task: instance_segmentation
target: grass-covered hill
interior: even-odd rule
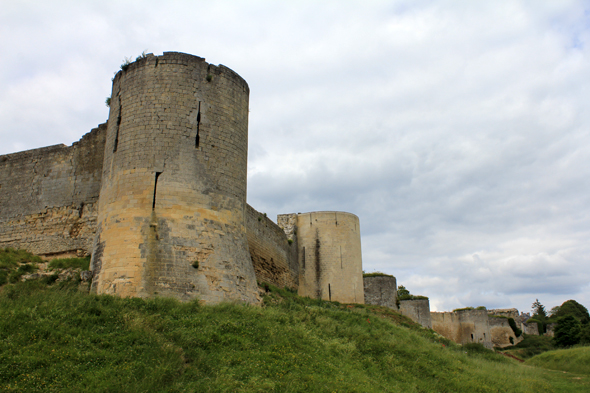
[[[298,297],[292,292],[271,287],[261,306],[234,304],[204,306],[196,302],[182,303],[169,299],[143,300],[91,295],[84,291],[88,285],[75,280],[38,280],[10,283],[0,286],[0,391],[29,392],[275,392],[571,392],[590,391],[588,376],[553,371],[527,366],[478,346],[460,347],[428,330],[424,329],[386,308],[333,303]]]
[[[568,349],[563,349],[546,352],[536,356],[527,361],[527,364],[535,366],[549,369],[581,374],[590,375],[590,347],[575,347]]]

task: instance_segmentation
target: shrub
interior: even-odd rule
[[[584,324],[586,325],[582,325],[580,333],[580,344],[586,344],[584,345],[590,344],[590,324]]]
[[[523,340],[515,345],[512,350],[516,351],[518,357],[523,358],[529,358],[538,354],[551,350],[555,348],[552,341],[551,337],[545,336],[531,335],[523,334]]]
[[[590,322],[590,315],[585,307],[574,300],[568,300],[561,305],[558,310],[553,316],[557,318],[564,317],[570,315],[576,319],[583,324],[586,324]]]
[[[70,268],[74,269],[89,270],[90,256],[82,258],[60,258],[54,259],[49,262],[48,267],[51,270],[62,269],[66,269]]]
[[[15,283],[19,281],[22,276],[28,273],[31,273],[37,270],[39,268],[35,265],[31,264],[23,264],[25,265],[21,265],[16,269],[9,273],[8,279],[11,283]]]
[[[408,290],[403,286],[399,286],[397,292],[397,299],[398,301],[405,300],[413,300],[428,299],[428,297],[410,294],[409,290]],[[399,302],[396,302],[398,306],[399,309]]]
[[[559,319],[556,328],[555,328],[553,341],[556,346],[563,347],[567,347],[572,346],[578,343],[580,339],[581,325],[577,319],[570,315],[568,315]]]
[[[514,319],[512,318],[508,318],[508,320],[509,324],[513,331],[516,337],[520,337],[522,334],[522,330],[521,330],[517,327]]]

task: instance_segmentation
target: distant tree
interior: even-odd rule
[[[405,287],[405,286],[400,285],[398,288],[397,292],[398,298],[400,297],[404,297],[410,295],[409,289],[408,291]]]
[[[532,303],[533,318],[540,320],[544,322],[547,318],[547,313],[546,315],[545,307],[540,303],[538,299],[537,298],[533,304]]]
[[[576,344],[580,341],[581,325],[579,321],[571,315],[568,315],[559,319],[555,328],[553,341],[556,346],[563,347],[567,347],[572,346]]]
[[[571,315],[583,325],[590,323],[590,315],[588,311],[585,307],[574,300],[568,300],[561,305],[555,315],[555,317],[559,318]]]
[[[558,312],[559,312],[560,306],[554,306],[548,313],[549,317],[555,317]]]
[[[580,338],[579,343],[582,344],[586,344],[584,345],[590,344],[590,322],[589,324],[583,325],[582,325],[580,333]]]

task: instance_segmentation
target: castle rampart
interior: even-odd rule
[[[399,311],[402,315],[406,316],[424,327],[429,329],[433,328],[430,309],[429,299],[413,299],[401,300],[400,303]]]
[[[514,345],[523,340],[522,335],[517,337],[510,325],[507,317],[490,316],[488,320],[489,327],[491,336],[492,346],[501,348]]]
[[[257,211],[249,205],[246,206],[246,223],[248,244],[253,267],[258,281],[275,285],[279,287],[286,287],[297,289],[299,281],[299,270],[297,252],[297,238],[292,239],[288,239],[284,231],[264,214]]]
[[[59,256],[89,254],[92,250],[101,178],[106,130],[106,124],[102,124],[71,146],[57,145],[0,156],[0,247],[24,248],[37,254]]]
[[[198,298],[205,302],[236,301],[254,302],[258,299],[256,280],[298,289],[300,294],[345,302],[364,302],[359,220],[354,214],[339,212],[320,212],[278,216],[279,226],[246,204],[249,87],[242,78],[227,67],[208,64],[203,58],[177,52],[166,52],[161,56],[147,55],[125,66],[114,76],[108,121],[69,147],[60,145],[0,156],[0,246],[20,248],[48,256],[92,254],[93,292],[126,296],[169,296],[184,300]]]
[[[491,334],[489,327],[487,310],[460,310],[453,312],[431,312],[432,329],[443,336],[459,344],[475,343],[479,343],[490,349],[492,348]]]

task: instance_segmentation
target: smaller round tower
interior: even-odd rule
[[[362,271],[362,261],[359,218],[350,212],[310,212],[297,215],[297,234],[298,244],[300,281],[299,286],[299,295],[346,303],[364,303],[364,295]]]

